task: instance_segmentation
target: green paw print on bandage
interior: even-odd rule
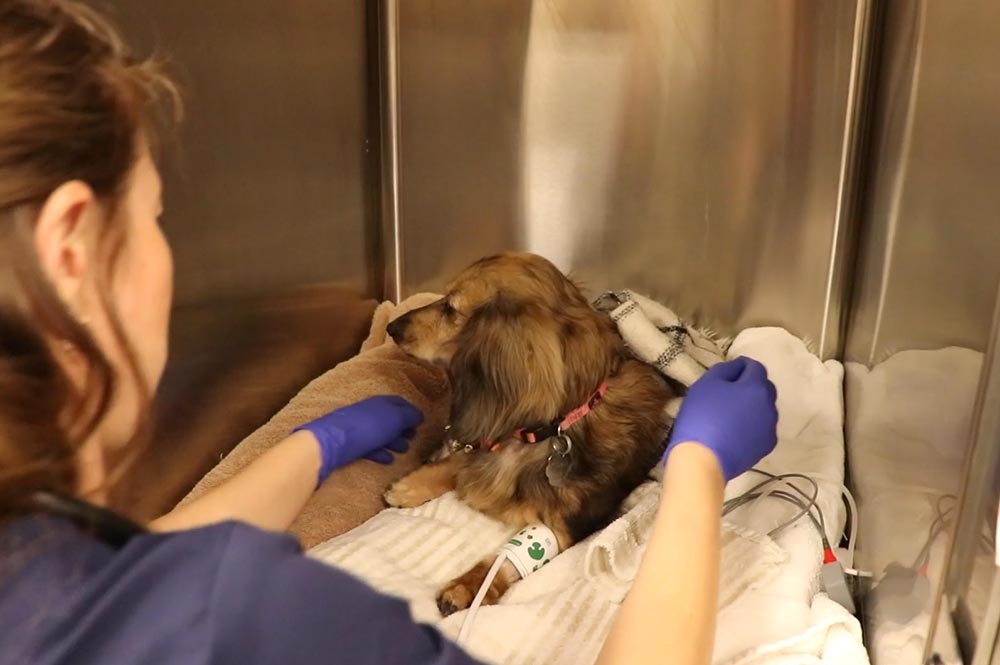
[[[545,550],[540,543],[536,542],[529,547],[527,551],[530,557],[535,560],[541,560],[545,554]]]

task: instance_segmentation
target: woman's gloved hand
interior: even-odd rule
[[[362,457],[383,464],[390,464],[393,459],[392,451],[401,453],[406,451],[417,427],[424,420],[421,411],[400,396],[374,396],[334,411],[294,430],[313,433],[320,446],[321,460],[319,483],[323,482],[334,469],[344,466]]]
[[[726,482],[746,471],[774,449],[777,441],[776,430],[777,418],[775,386],[768,380],[765,366],[754,360],[741,357],[731,361],[714,365],[689,389],[673,427],[664,460],[678,444],[689,442],[698,443],[710,449],[718,459]]]

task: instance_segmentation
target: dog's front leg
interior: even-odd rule
[[[439,594],[437,600],[438,607],[443,616],[447,616],[457,611],[467,609],[483,584],[496,558],[495,556],[483,560],[466,573],[449,582]],[[513,584],[521,579],[521,574],[510,560],[505,560],[489,587],[483,599],[483,605],[495,605],[509,588]],[[574,543],[566,528],[552,528],[560,551],[564,551]]]
[[[453,613],[468,608],[485,580],[489,570],[495,561],[495,556],[482,561],[469,571],[451,581],[438,595],[437,604],[442,616],[448,616]],[[494,605],[511,585],[520,579],[519,573],[510,561],[504,561],[498,573],[492,582],[483,600],[483,605]]]
[[[389,506],[403,508],[415,507],[440,496],[455,488],[456,475],[458,467],[461,461],[458,454],[453,454],[443,460],[422,466],[393,484],[384,495],[384,500]]]

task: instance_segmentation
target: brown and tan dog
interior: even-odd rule
[[[405,353],[448,369],[453,390],[449,438],[455,451],[443,460],[423,466],[394,484],[384,496],[389,506],[414,507],[453,489],[466,504],[517,529],[540,522],[555,532],[561,552],[608,523],[625,497],[642,482],[663,452],[666,423],[664,408],[674,392],[653,368],[630,357],[610,318],[594,310],[575,285],[547,260],[531,254],[508,254],[481,259],[451,282],[443,299],[405,315],[390,324],[388,331]],[[444,615],[468,607],[493,562],[488,559],[447,585],[437,599]],[[492,584],[484,602],[493,604],[519,576],[508,561]],[[563,432],[571,443],[558,437],[558,424],[589,410]]]

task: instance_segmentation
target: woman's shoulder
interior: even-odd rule
[[[182,532],[141,534],[116,551],[62,524],[44,549],[38,549],[38,538],[27,540],[36,547],[5,585],[0,576],[0,664],[30,662],[50,665],[131,662],[167,663],[216,662],[267,663],[312,663],[319,659],[349,663],[407,663],[468,664],[476,662],[431,627],[414,624],[407,602],[379,593],[348,574],[304,556],[296,540],[287,535],[262,531],[241,523],[230,522]]]
[[[181,649],[176,662],[190,662],[193,654],[211,651],[219,585],[248,584],[289,557],[302,558],[297,542],[287,535],[266,532],[233,521],[187,531],[137,534],[125,546],[115,550],[60,519],[34,518],[7,525],[0,534],[0,640],[5,646],[0,662],[170,662],[170,650]]]

